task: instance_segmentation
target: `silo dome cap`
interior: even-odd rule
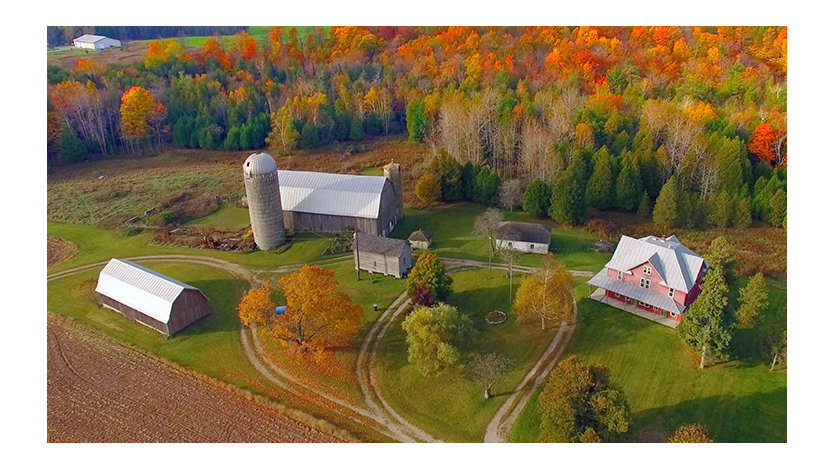
[[[277,165],[274,159],[267,153],[256,153],[249,156],[243,164],[244,172],[249,175],[258,175],[265,174],[277,171]]]

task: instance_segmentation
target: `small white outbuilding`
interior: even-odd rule
[[[97,35],[85,34],[73,40],[73,46],[77,48],[99,50],[115,47],[121,48],[121,43],[119,40]]]

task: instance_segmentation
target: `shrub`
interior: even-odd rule
[[[422,203],[427,204],[437,202],[441,196],[441,186],[438,177],[432,173],[428,173],[421,176],[418,180],[415,186],[415,195]]]

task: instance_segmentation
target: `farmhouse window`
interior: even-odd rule
[[[649,279],[641,278],[640,282],[640,286],[644,288],[649,289],[651,284],[651,282]]]
[[[672,288],[669,288],[669,294],[668,292],[669,297],[674,297],[674,292],[676,291]]]
[[[530,250],[534,250],[534,244],[531,243],[530,246]]]
[[[623,278],[623,273],[622,271],[618,271],[617,278],[618,280],[622,280]]]
[[[652,271],[651,266],[647,265],[646,264],[643,268],[643,270],[644,274],[649,275],[651,275]]]

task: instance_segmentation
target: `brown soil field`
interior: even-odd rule
[[[78,253],[77,247],[72,243],[56,237],[47,236],[47,265],[51,266],[74,256]]]
[[[55,315],[48,314],[47,422],[47,442],[339,442],[336,437],[302,422],[267,402],[252,398],[243,392],[178,369]]]
[[[47,66],[57,66],[67,69],[71,69],[79,58],[88,59],[93,59],[102,64],[128,64],[142,61],[147,51],[147,41],[136,41],[126,40],[122,42],[122,48],[114,48],[96,51],[72,48],[64,48],[47,52]]]

